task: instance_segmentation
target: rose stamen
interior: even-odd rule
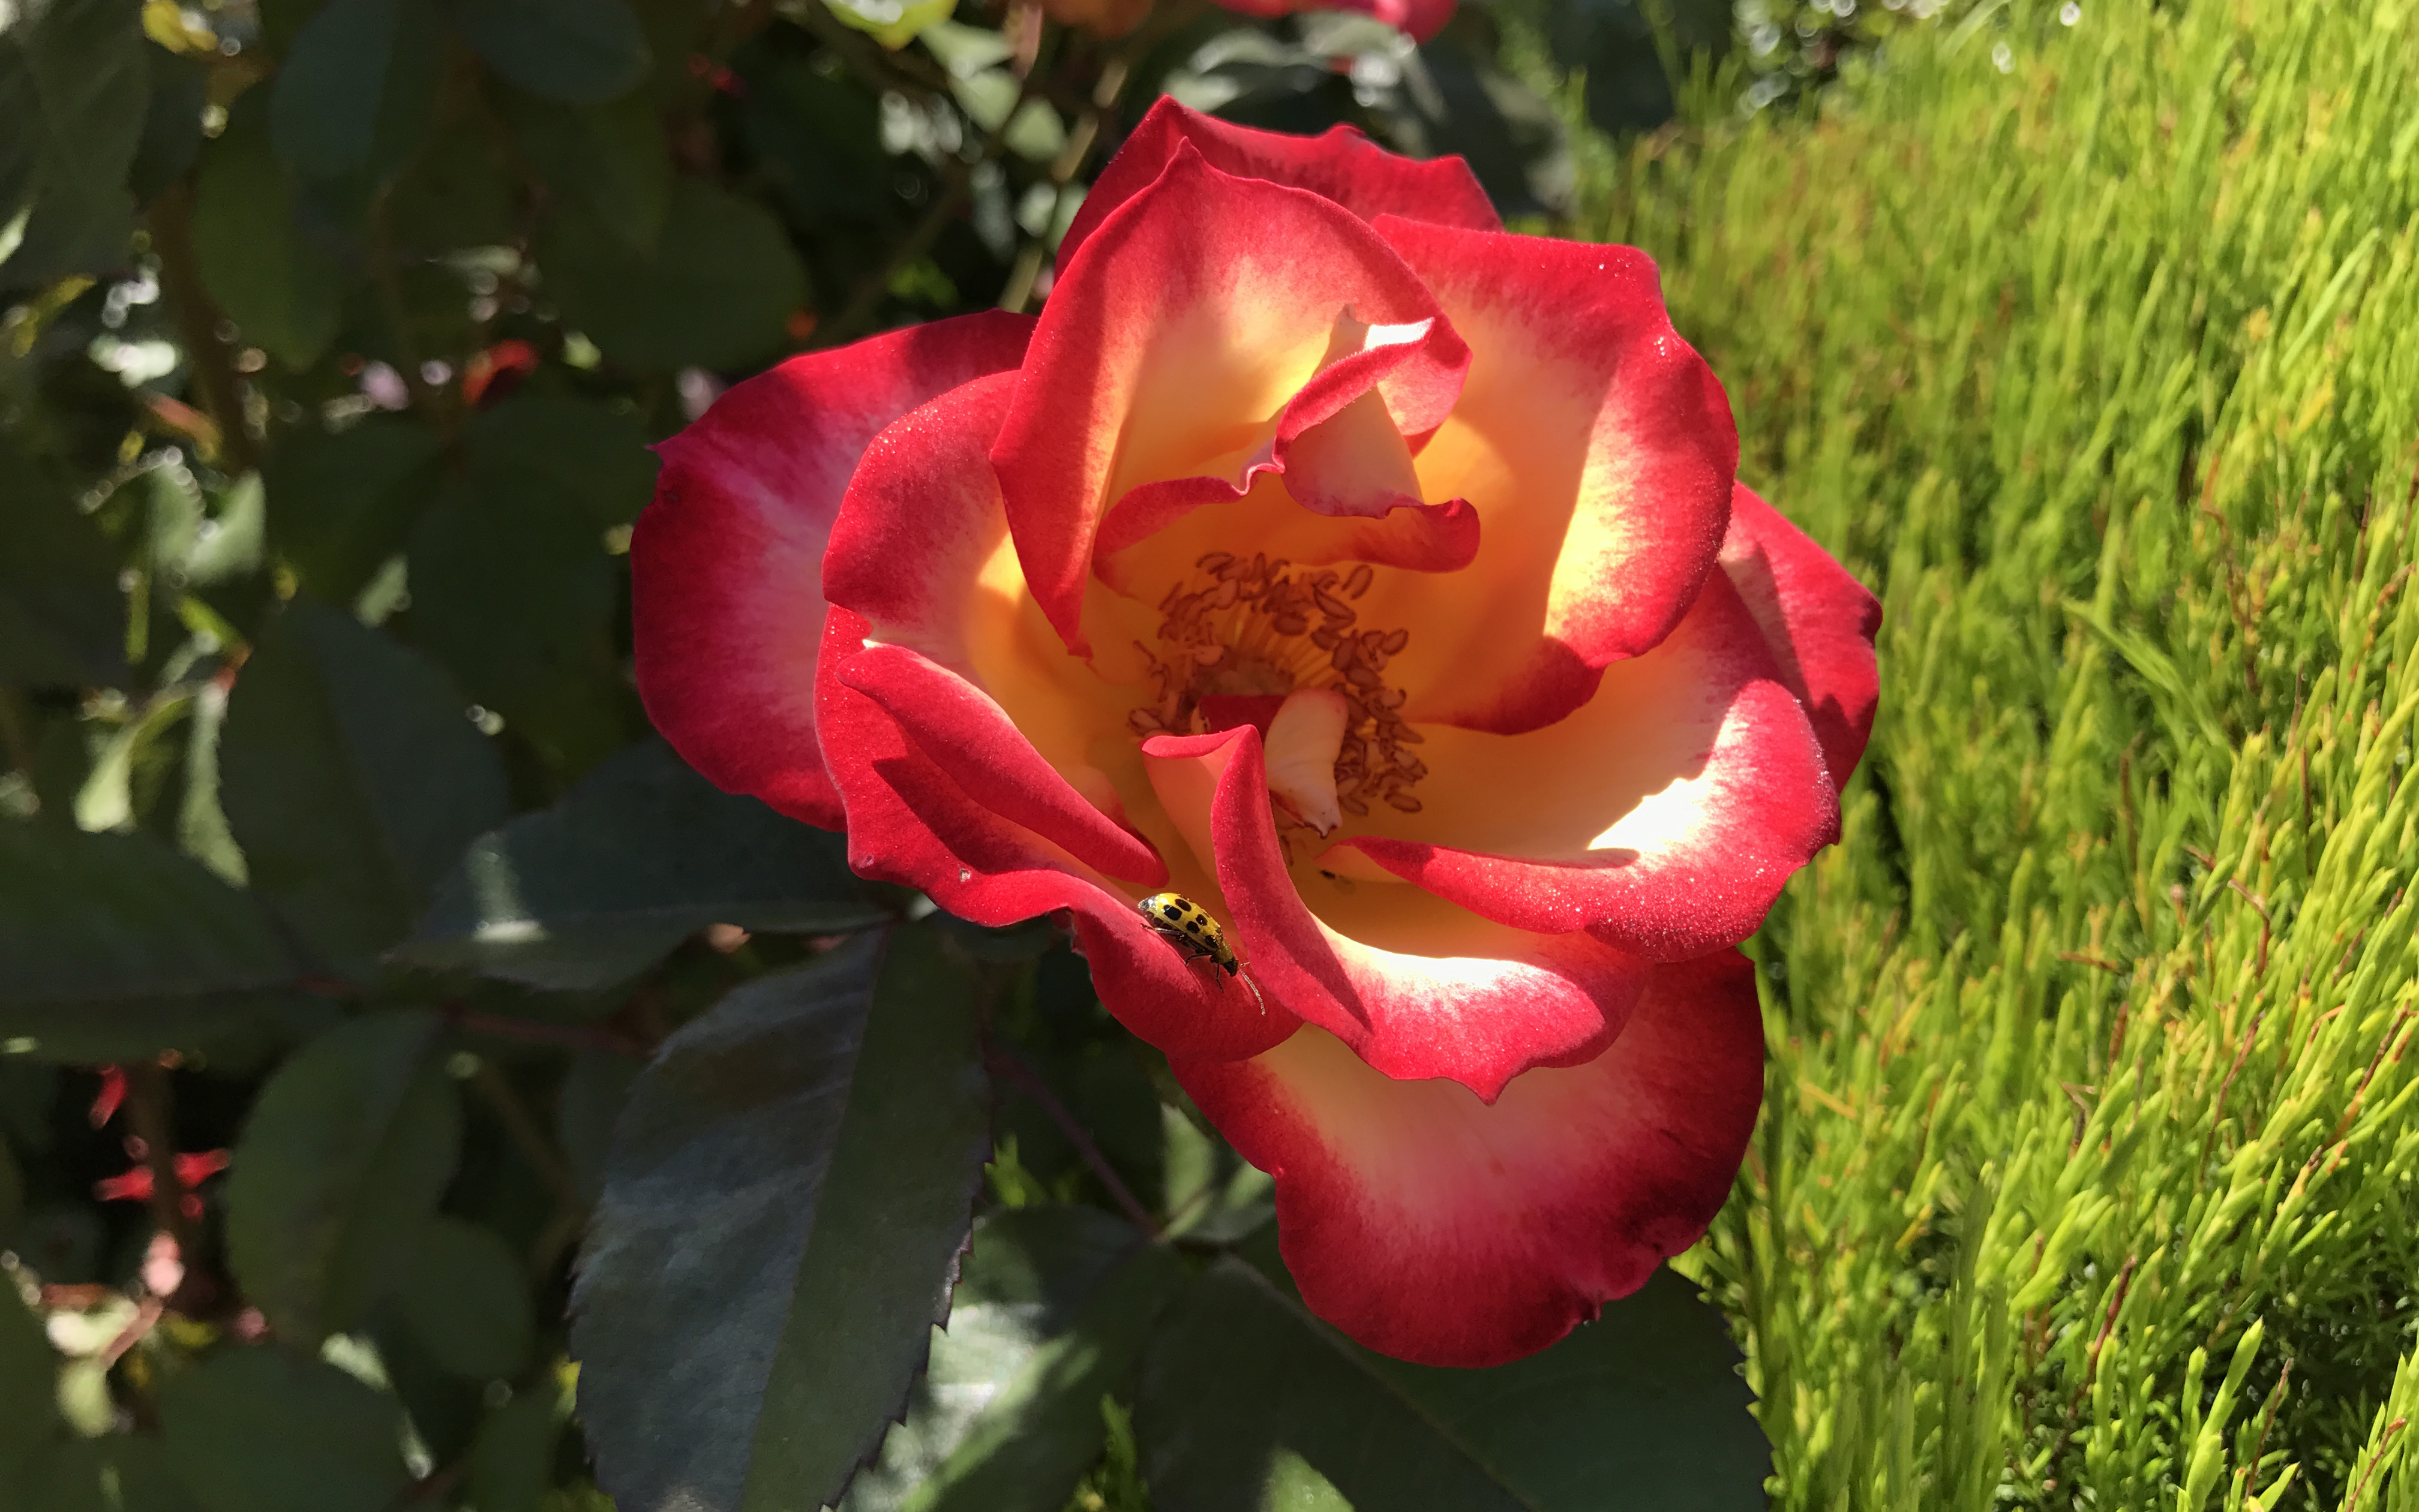
[[[1354,605],[1375,582],[1371,565],[1298,574],[1285,559],[1212,551],[1195,561],[1196,577],[1173,583],[1160,602],[1156,649],[1137,641],[1155,684],[1152,702],[1129,712],[1128,725],[1138,739],[1160,733],[1207,733],[1201,699],[1223,695],[1282,696],[1300,689],[1325,687],[1345,699],[1348,724],[1334,767],[1336,801],[1344,814],[1364,818],[1378,802],[1406,815],[1421,812],[1421,801],[1410,791],[1427,772],[1424,763],[1404,749],[1424,740],[1398,717],[1408,695],[1385,680],[1385,668],[1409,647],[1409,630],[1362,627]],[[1280,817],[1291,825],[1302,822],[1280,807]]]

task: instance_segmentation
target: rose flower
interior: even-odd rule
[[[1070,923],[1109,1011],[1167,1056],[1176,1077],[1242,1155],[1274,1177],[1282,1251],[1310,1307],[1367,1346],[1416,1362],[1485,1366],[1544,1348],[1700,1237],[1727,1195],[1761,1102],[1763,1035],[1751,969],[1738,951],[1789,876],[1838,833],[1838,789],[1861,756],[1875,701],[1874,599],[1735,477],[1737,438],[1722,387],[1668,321],[1653,264],[1638,251],[1506,235],[1460,160],[1408,161],[1343,129],[1311,141],[1236,128],[1162,101],[1107,168],[1067,237],[1043,313],[966,315],[798,358],[734,389],[673,441],[633,546],[638,682],[655,725],[702,774],[810,823],[847,830],[851,864],[988,926],[1055,913]],[[1196,907],[1223,932],[1235,975],[1180,926]]]

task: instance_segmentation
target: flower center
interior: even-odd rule
[[[1161,602],[1157,649],[1136,643],[1149,662],[1158,695],[1152,704],[1131,710],[1127,723],[1137,738],[1162,733],[1198,734],[1251,721],[1268,733],[1269,716],[1288,694],[1321,687],[1342,696],[1346,724],[1333,766],[1335,802],[1344,813],[1365,817],[1373,802],[1413,815],[1423,806],[1410,790],[1428,770],[1408,748],[1424,740],[1398,716],[1408,695],[1383,679],[1384,668],[1409,645],[1409,630],[1361,628],[1354,605],[1375,580],[1370,565],[1299,573],[1284,559],[1213,552],[1197,560],[1195,573],[1173,585]]]

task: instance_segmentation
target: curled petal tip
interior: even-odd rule
[[[1323,838],[1341,825],[1342,814],[1336,792],[1335,766],[1349,720],[1349,709],[1342,695],[1328,689],[1303,689],[1287,695],[1268,727],[1266,750],[1268,779],[1271,793]]]

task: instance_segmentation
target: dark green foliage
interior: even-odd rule
[[[1524,1503],[1472,1450],[1427,1421],[1415,1405],[1249,1266],[1228,1258],[1197,1279],[1152,1351],[1140,1387],[1136,1419],[1155,1507],[1173,1512],[1260,1504],[1385,1509],[1447,1505],[1488,1512],[1516,1512]]]
[[[657,740],[609,758],[551,811],[525,817],[473,844],[399,955],[405,961],[435,968],[461,967],[547,989],[609,987],[660,958],[686,937],[713,923],[796,933],[836,933],[868,926],[886,916],[847,869],[839,838],[780,817],[753,799],[720,793]]]
[[[463,1257],[478,1244],[449,1229],[433,1235],[435,1208],[455,1168],[461,1137],[460,1108],[441,1060],[433,1053],[437,1024],[424,1013],[377,1014],[333,1029],[291,1057],[264,1088],[245,1127],[228,1193],[227,1245],[235,1277],[283,1335],[305,1343],[353,1325],[398,1286],[421,1284],[421,1249],[434,1245],[442,1263],[472,1269],[491,1263],[491,1256]],[[407,1311],[440,1317],[444,1307],[410,1308]],[[474,1306],[478,1299],[454,1298],[451,1305]],[[490,1286],[490,1276],[475,1276],[470,1285]]]
[[[904,1417],[885,1438],[881,1453],[852,1484],[840,1512],[1055,1512],[1101,1449],[1100,1400],[1121,1386],[1184,1273],[1172,1250],[1149,1244],[1131,1225],[1093,1208],[1043,1207],[1003,1212],[978,1227],[949,1308],[946,1332],[934,1338],[929,1368],[909,1397]]]
[[[329,969],[365,972],[383,950],[401,939],[468,840],[503,817],[507,800],[500,764],[442,673],[382,634],[315,601],[298,598],[269,624],[228,707],[220,777],[228,820],[249,862],[253,882]]]
[[[150,88],[150,72],[132,22],[139,0],[37,0],[16,8],[12,23],[0,29],[0,225],[9,232],[0,243],[0,289],[22,288],[68,275],[96,273],[116,263],[131,228],[132,199],[123,186],[140,139]]]
[[[16,496],[0,548],[0,679],[22,684],[106,682],[123,674],[124,610],[116,586],[116,555],[91,521],[78,515],[69,494],[0,435],[0,471]]]
[[[607,1479],[633,1507],[747,1507],[835,1499],[898,1409],[941,1320],[986,1146],[987,1097],[975,1043],[973,983],[917,931],[890,940],[869,935],[819,964],[744,987],[670,1041],[635,1088],[619,1126],[574,1300],[573,1345],[589,1383],[582,1402]]]
[[[1263,1504],[1265,1496],[1366,1509],[1466,1506],[1581,1512],[1618,1506],[1755,1509],[1764,1504],[1765,1447],[1744,1411],[1749,1400],[1721,1320],[1685,1280],[1667,1271],[1546,1352],[1487,1371],[1453,1370],[1407,1365],[1353,1346],[1302,1309],[1265,1230],[1243,1249],[1259,1268],[1226,1260],[1195,1280],[1144,1367],[1136,1416],[1156,1507],[1174,1508]]]
[[[649,209],[592,196],[569,203],[548,222],[538,244],[541,260],[553,269],[566,319],[589,334],[610,359],[640,371],[663,372],[688,365],[721,368],[758,364],[783,345],[787,319],[804,304],[809,292],[798,261],[778,223],[763,208],[696,179],[675,178],[651,245],[639,249],[628,232],[642,228]]]
[[[38,1512],[201,1512],[201,1504],[182,1481],[164,1445],[158,1439],[120,1435],[96,1439],[67,1438],[56,1442],[24,1468],[29,1505]]]
[[[553,1459],[565,1404],[549,1385],[522,1389],[483,1421],[470,1459],[470,1483],[474,1504],[485,1512],[537,1512],[553,1479]]]
[[[650,59],[645,36],[625,0],[455,0],[450,8],[455,25],[469,45],[505,79],[541,97],[578,103],[599,102],[623,93],[644,79]]]
[[[221,880],[199,863],[143,833],[81,833],[70,827],[0,823],[0,1035],[34,1041],[18,1048],[65,1060],[106,1060],[191,1046],[244,1015],[257,992],[290,981],[297,966],[254,898]]]
[[[388,559],[403,549],[412,525],[438,476],[440,451],[437,436],[409,421],[378,417],[336,434],[313,428],[299,430],[265,464],[269,542],[310,593],[326,603],[349,604]]]
[[[672,190],[672,168],[655,105],[642,92],[594,105],[563,105],[512,93],[501,99],[517,143],[550,185],[564,196],[582,224],[603,229],[624,243],[631,255],[644,257],[655,252],[664,226]]]
[[[366,172],[383,176],[398,167],[424,136],[441,64],[441,41],[432,7],[424,0],[327,0],[296,38],[272,88],[270,121],[278,158],[295,176],[305,181],[340,179]]]
[[[201,155],[193,228],[193,250],[209,295],[253,340],[288,368],[307,369],[323,354],[337,332],[345,274],[331,228],[309,213],[272,147],[268,114],[261,108],[239,111],[223,134],[206,145]]]
[[[518,1259],[493,1231],[457,1218],[440,1216],[426,1222],[406,1246],[396,1288],[405,1318],[435,1362],[455,1374],[482,1381],[511,1377],[526,1367],[532,1337],[528,1278]]]
[[[393,1399],[330,1365],[269,1347],[224,1352],[167,1385],[161,1397],[162,1430],[177,1474],[205,1512],[379,1512],[406,1488],[408,1477],[398,1448],[402,1416]]]
[[[1409,1365],[1327,1336],[1442,1435],[1464,1448],[1520,1501],[1541,1512],[1583,1512],[1612,1505],[1683,1506],[1703,1512],[1749,1512],[1764,1506],[1769,1450],[1747,1412],[1753,1398],[1736,1371],[1739,1356],[1721,1317],[1684,1277],[1666,1269],[1557,1344],[1527,1359],[1481,1372]],[[1276,1253],[1273,1227],[1260,1229],[1240,1252],[1290,1302],[1299,1300]],[[1643,1359],[1661,1362],[1652,1372],[1636,1368]]]
[[[9,1470],[28,1466],[41,1445],[48,1442],[57,1428],[54,1406],[56,1359],[38,1320],[11,1287],[0,1293],[0,1488],[6,1488]]]
[[[632,725],[614,652],[620,567],[607,552],[606,532],[632,522],[651,493],[654,470],[641,426],[626,412],[566,396],[517,395],[475,418],[465,429],[462,471],[439,489],[409,538],[412,636],[450,668],[468,695],[519,726],[554,765],[578,771],[625,742]]]

